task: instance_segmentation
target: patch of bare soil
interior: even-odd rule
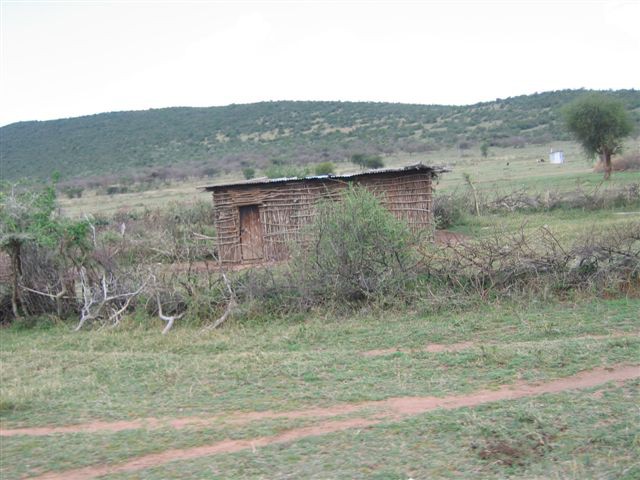
[[[465,407],[471,407],[486,403],[503,400],[510,400],[550,393],[557,393],[568,390],[588,388],[609,382],[627,381],[631,379],[640,378],[640,365],[621,366],[606,368],[598,368],[593,370],[582,372],[573,376],[559,379],[536,385],[519,382],[515,384],[502,386],[494,390],[483,390],[467,395],[444,397],[402,397],[389,399],[382,401],[396,414],[401,416],[418,414],[438,408],[450,409]]]
[[[398,352],[411,353],[411,352],[424,351],[431,353],[448,352],[453,352],[463,350],[474,346],[473,342],[468,341],[466,342],[462,342],[450,344],[427,344],[424,348],[414,349],[388,348],[390,349],[377,349],[361,352],[361,355],[368,357],[372,357],[386,355]]]
[[[487,441],[484,446],[477,451],[478,456],[482,459],[497,464],[508,466],[518,466],[522,467],[526,465],[532,457],[542,457],[551,450],[549,446],[555,437],[543,431],[538,431],[529,435],[529,438],[517,441],[495,440]]]
[[[363,404],[348,404],[325,408],[314,408],[284,412],[265,411],[257,412],[238,412],[208,417],[185,417],[174,419],[160,419],[152,417],[123,421],[108,422],[100,421],[64,426],[39,427],[8,429],[0,429],[0,437],[21,436],[42,436],[58,434],[108,432],[113,433],[128,430],[170,428],[179,429],[191,427],[211,426],[217,424],[243,424],[255,421],[284,418],[291,419],[319,418],[334,417],[340,415],[346,415],[363,409]]]
[[[446,230],[436,230],[435,235],[435,242],[442,245],[453,246],[467,241],[470,237],[462,234],[453,232]]]
[[[398,347],[385,349],[377,349],[360,352],[361,355],[367,357],[373,357],[387,355],[399,352],[407,353],[420,352],[438,353],[443,352],[455,352],[474,347],[477,343],[469,341],[449,344],[427,344],[424,348],[408,349],[403,349]],[[618,338],[626,336],[639,336],[640,332],[615,332],[605,335],[587,335],[572,338],[575,340],[597,340],[611,338]],[[542,341],[535,341],[513,342],[508,344],[511,346],[526,346],[532,344],[541,342]],[[500,345],[496,343],[489,342],[482,344],[487,346]],[[542,342],[552,342],[555,340],[543,340]],[[567,341],[564,338],[557,341]]]
[[[335,415],[339,415],[353,412],[354,408],[377,407],[383,411],[373,417],[321,422],[314,426],[291,429],[276,435],[243,440],[227,440],[208,445],[182,449],[173,449],[159,453],[144,455],[116,465],[104,465],[88,467],[62,472],[52,472],[36,477],[39,480],[83,480],[109,474],[135,471],[179,460],[184,460],[224,453],[231,453],[247,449],[267,446],[272,444],[289,442],[312,436],[317,436],[354,428],[366,428],[386,420],[397,419],[427,412],[438,408],[449,409],[464,407],[471,407],[495,401],[515,399],[575,389],[594,387],[611,381],[618,382],[640,378],[640,365],[600,368],[582,372],[573,376],[538,384],[519,383],[494,390],[482,390],[472,394],[443,397],[402,397],[373,402],[337,406],[330,409],[318,409],[298,411],[297,415],[312,411],[331,412]],[[267,418],[267,412],[259,412],[260,418]]]

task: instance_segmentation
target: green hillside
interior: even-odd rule
[[[581,90],[566,90],[515,97],[467,106],[448,106],[355,102],[299,102],[285,101],[203,108],[171,108],[142,111],[105,113],[84,117],[46,121],[19,122],[0,128],[2,177],[6,179],[47,177],[55,170],[60,171],[64,178],[157,169],[169,166],[191,171],[215,173],[248,165],[263,166],[273,161],[301,164],[327,160],[340,161],[355,153],[373,153],[422,152],[456,145],[469,148],[485,140],[495,145],[519,147],[527,143],[545,143],[568,138],[559,118],[559,108],[585,91]],[[611,93],[625,102],[636,122],[640,124],[640,90],[620,90]]]

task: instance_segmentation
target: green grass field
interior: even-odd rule
[[[209,445],[226,440],[245,440],[278,435],[339,420],[371,421],[379,417],[374,404],[359,411],[345,411],[326,416],[312,412],[298,418],[272,416],[237,422],[250,412],[282,412],[348,405],[397,397],[464,395],[509,384],[544,382],[603,366],[640,364],[640,302],[636,299],[600,300],[580,299],[563,303],[499,303],[435,315],[417,310],[385,315],[360,313],[350,318],[312,317],[250,324],[234,323],[220,331],[206,333],[183,327],[162,338],[154,325],[135,324],[132,318],[121,329],[71,333],[65,325],[36,330],[5,329],[2,336],[2,430],[8,429],[157,418],[161,425],[117,431],[102,430],[2,437],[2,479],[24,478],[47,472],[59,472],[95,465],[114,467],[142,455]],[[104,478],[283,478],[293,475],[314,478],[432,478],[464,477],[573,478],[588,472],[595,478],[623,478],[624,472],[637,472],[640,423],[637,411],[639,379],[575,391],[567,391],[444,411],[437,410],[398,418],[385,418],[367,428],[346,429],[237,452],[203,456],[115,474]],[[435,352],[427,345],[466,342],[460,350]],[[162,422],[193,417],[203,420],[177,429]],[[398,349],[373,356],[360,354],[378,349]]]
[[[594,173],[591,162],[586,160],[578,145],[573,142],[557,142],[553,144],[538,146],[529,146],[520,149],[508,148],[491,148],[488,158],[483,159],[478,151],[470,150],[460,152],[454,149],[443,149],[426,154],[388,156],[385,160],[387,167],[397,167],[418,163],[451,166],[452,172],[442,175],[435,192],[446,192],[463,188],[463,174],[468,173],[481,191],[492,192],[498,190],[510,191],[521,188],[538,191],[553,190],[561,191],[574,190],[578,185],[587,190],[594,188],[602,182],[602,174]],[[96,191],[88,191],[79,199],[60,198],[61,211],[67,216],[79,217],[86,213],[109,215],[121,210],[131,210],[160,207],[170,202],[192,203],[209,196],[196,188],[211,183],[224,183],[242,180],[240,171],[212,179],[202,179],[173,184],[159,190],[111,195],[96,195]],[[620,172],[614,174],[613,181],[616,185],[640,181],[640,172]],[[562,149],[566,154],[566,163],[562,165],[552,165],[548,163],[549,148]],[[336,164],[337,174],[358,171],[358,167],[350,163]],[[626,151],[639,151],[640,139],[627,141]],[[545,158],[545,163],[536,163],[539,158]]]
[[[197,479],[350,478],[372,479],[501,478],[538,479],[640,479],[640,298],[608,294],[596,297],[577,293],[558,298],[495,297],[485,303],[477,299],[435,311],[429,301],[391,312],[368,306],[351,315],[320,312],[277,318],[230,319],[221,330],[208,331],[178,323],[167,336],[161,336],[161,321],[137,316],[125,318],[120,327],[71,332],[71,324],[51,320],[29,330],[17,324],[0,331],[0,477],[4,480],[28,478]],[[453,151],[389,160],[390,166],[420,162],[454,164],[454,171],[440,179],[439,192],[463,188],[462,173],[469,173],[481,189],[574,189],[578,183],[588,188],[598,185],[602,175],[593,173],[573,144],[564,144],[569,163],[562,166],[535,163],[549,147],[495,150],[487,161]],[[455,230],[475,237],[499,229],[509,232],[546,226],[567,240],[640,222],[640,212],[619,208],[593,211],[562,209],[546,213],[517,213],[466,218]],[[172,200],[190,202],[205,195],[194,190],[195,184],[182,184],[166,190],[112,196],[91,196],[61,202],[64,213],[73,216],[163,205]],[[640,181],[640,173],[614,173],[612,187]],[[583,383],[572,381],[582,375],[596,380]]]

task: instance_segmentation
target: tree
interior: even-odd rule
[[[361,153],[356,153],[351,156],[351,162],[363,168],[375,169],[384,167],[384,162],[379,155],[372,155]]]
[[[605,167],[605,180],[610,178],[612,168],[611,157],[621,151],[623,144],[623,139],[630,134],[633,128],[633,124],[630,117],[622,103],[610,97],[600,94],[592,94],[579,98],[565,108],[564,113],[566,127],[581,145],[588,156],[592,157],[599,156]]]
[[[482,143],[480,147],[482,157],[485,158],[489,157],[488,156],[489,150],[489,145],[486,141]]]
[[[335,165],[331,162],[324,162],[317,164],[315,167],[315,174],[318,175],[326,175],[333,174],[335,171]]]
[[[39,190],[28,190],[2,185],[0,189],[0,249],[9,255],[11,262],[11,304],[14,317],[19,318],[22,301],[21,295],[23,276],[23,267],[29,256],[34,257],[34,246],[47,250],[49,258],[53,258],[60,267],[60,280],[65,277],[64,272],[68,271],[72,264],[80,265],[84,260],[84,252],[88,249],[87,238],[90,225],[84,221],[75,221],[58,218],[54,215],[56,204],[55,184],[50,184]],[[57,285],[63,288],[58,295],[45,294],[59,302],[65,290],[74,291],[73,286],[66,289],[67,285]]]
[[[255,170],[253,167],[247,167],[243,169],[243,174],[245,179],[249,180],[254,178],[255,176],[256,171]]]
[[[356,153],[351,155],[351,162],[364,168],[365,163],[366,161],[367,155],[363,153]]]
[[[368,157],[365,163],[365,167],[372,169],[382,168],[385,166],[382,157],[381,157],[377,155],[373,155]]]

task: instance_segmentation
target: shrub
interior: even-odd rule
[[[594,210],[625,207],[635,208],[640,205],[640,183],[631,183],[626,185],[611,187],[604,187],[597,185],[589,190],[579,185],[575,190],[561,192],[553,190],[531,191],[524,189],[502,191],[498,190],[491,192],[484,190],[477,190],[476,196],[462,193],[455,191],[451,193],[440,193],[434,197],[434,214],[437,228],[441,229],[448,228],[460,223],[463,219],[464,214],[476,214],[475,204],[476,198],[478,203],[478,210],[488,213],[523,212],[530,211],[551,211],[557,209],[571,209]]]
[[[367,299],[378,294],[397,293],[408,279],[412,257],[412,236],[407,225],[384,208],[374,194],[361,187],[349,187],[337,201],[326,200],[319,204],[315,220],[306,232],[308,243],[293,256],[292,268],[307,296],[316,298],[352,301]]]
[[[69,273],[83,267],[91,248],[88,242],[89,224],[83,221],[73,221],[55,216],[56,200],[56,193],[53,185],[48,185],[44,188],[36,191],[10,189],[6,191],[0,188],[0,250],[4,251],[10,259],[9,275],[11,282],[11,310],[14,318],[18,318],[23,314],[28,316],[52,312],[57,312],[59,316],[73,310],[73,301],[68,298],[75,289]]]
[[[278,178],[294,178],[292,177],[302,178],[308,175],[308,170],[304,168],[293,165],[286,165],[278,164],[274,163],[266,169],[265,173],[267,177],[271,179]]]
[[[363,166],[367,155],[362,153],[356,153],[351,155],[350,161],[353,163],[357,165]]]
[[[373,169],[378,168],[382,168],[385,166],[381,156],[374,155],[376,156],[372,156],[368,157],[365,163],[365,167]]]
[[[623,292],[640,285],[640,223],[632,223],[621,228],[610,228],[600,231],[596,229],[583,238],[572,244],[563,243],[547,227],[542,227],[531,233],[525,233],[524,226],[516,233],[496,230],[491,234],[482,238],[445,247],[445,249],[425,248],[421,264],[431,280],[437,280],[454,289],[484,296],[491,294],[506,293],[510,295],[518,292],[531,294],[555,292],[560,293],[571,290],[595,291],[603,294],[604,290]]]
[[[63,193],[70,199],[77,198],[81,198],[84,190],[84,188],[80,186],[68,186],[63,189]]]
[[[640,153],[629,153],[619,157],[612,158],[612,171],[629,171],[640,170]],[[598,162],[594,168],[594,172],[601,173],[605,171],[605,167],[602,162]]]
[[[256,172],[254,168],[250,167],[247,167],[242,170],[243,172],[244,178],[248,180],[254,178]]]
[[[521,136],[511,136],[504,138],[497,138],[490,142],[490,146],[494,146],[498,147],[507,148],[511,147],[514,148],[524,148],[526,145],[526,139]]]
[[[315,167],[315,174],[318,175],[326,175],[333,174],[335,170],[335,165],[331,162],[324,162],[317,164]]]
[[[129,191],[128,187],[125,185],[111,185],[106,188],[106,194],[109,195],[119,194],[126,193]]]
[[[201,176],[210,177],[208,178],[213,177],[219,174],[219,169],[215,167],[211,166],[206,166],[201,168],[199,173]]]
[[[141,212],[129,211],[120,211],[113,215],[107,225],[98,226],[98,239],[113,247],[120,243],[118,261],[124,265],[133,265],[142,263],[171,262],[185,263],[204,260],[215,252],[212,242],[197,238],[194,233],[212,237],[216,235],[212,220],[212,203],[208,200],[203,199],[193,203],[172,202],[162,208],[149,209]]]
[[[485,158],[487,158],[489,153],[489,143],[485,141],[485,142],[482,143],[480,147],[482,157]]]
[[[470,149],[472,145],[470,141],[464,140],[462,140],[458,142],[457,145],[458,150],[466,150]]]
[[[384,162],[379,155],[372,155],[360,153],[356,153],[351,156],[351,162],[364,168],[380,168],[384,167]]]
[[[456,192],[449,194],[440,194],[434,197],[433,207],[434,211],[434,216],[437,229],[447,229],[460,223],[465,213],[469,208],[468,202],[466,198]]]

